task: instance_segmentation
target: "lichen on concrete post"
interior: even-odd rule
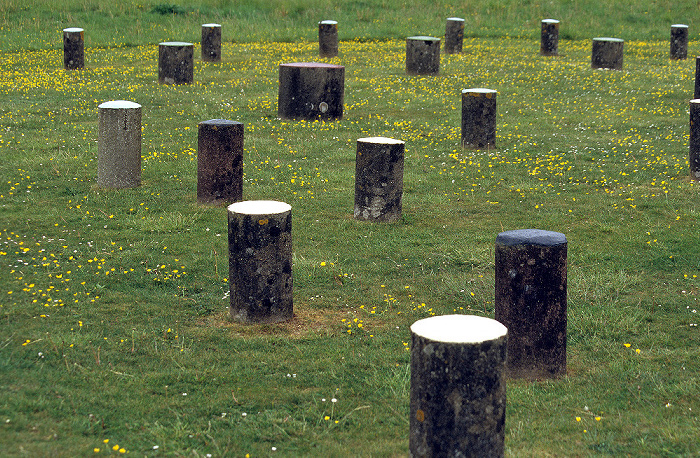
[[[381,137],[369,137],[357,139],[355,184],[354,219],[361,220],[383,222],[392,222],[400,219],[402,212],[403,176],[404,164],[404,141]]]
[[[160,84],[172,84],[176,85],[189,84],[193,82],[194,65],[193,58],[193,44],[185,42],[161,42],[159,46],[158,71],[158,80]]]
[[[245,323],[273,323],[293,319],[292,250],[292,223],[291,206],[283,202],[262,200],[237,202],[228,206],[229,277],[230,293],[230,316],[235,321]]]
[[[342,119],[343,114],[345,66],[312,62],[310,63],[296,63],[280,64],[279,72],[278,114],[280,118],[290,119],[323,120],[333,120]]]
[[[97,186],[104,188],[129,188],[139,186],[141,182],[141,104],[129,101],[118,100],[103,103],[98,107],[99,127],[98,150],[98,175]]]
[[[319,56],[322,58],[330,58],[338,56],[339,41],[338,38],[338,25],[337,21],[329,20],[325,20],[318,23],[319,44]]]
[[[507,372],[510,377],[532,380],[554,378],[566,374],[567,311],[567,240],[563,233],[534,229],[526,229],[502,232],[497,236],[495,246],[495,319],[505,325],[509,331],[507,364]]]
[[[670,59],[679,60],[687,59],[688,45],[688,40],[689,30],[688,25],[682,24],[675,24],[671,26],[670,49]]]
[[[463,147],[475,149],[490,149],[495,148],[496,144],[497,96],[497,91],[489,89],[479,88],[471,88],[462,91],[461,143]]]
[[[553,19],[543,19],[541,22],[541,38],[540,55],[545,56],[558,56],[559,29],[560,21]]]
[[[242,200],[244,136],[244,126],[240,122],[221,119],[213,119],[206,121],[200,122],[198,126],[197,186],[197,199],[200,204],[218,205],[229,204]]]
[[[689,102],[690,107],[689,150],[689,154],[690,176],[692,180],[700,181],[700,99],[694,99]]]
[[[623,70],[624,40],[618,38],[602,37],[598,37],[592,39],[591,67],[594,69],[604,69]]]
[[[447,19],[446,24],[445,41],[444,50],[446,54],[452,54],[461,53],[463,48],[463,40],[465,21],[463,18],[451,17]]]
[[[508,330],[501,323],[486,317],[466,315],[447,315],[427,318],[415,322],[411,327],[411,352],[409,442],[409,452],[411,457],[469,457],[478,458],[503,457],[505,449],[506,389],[505,365]]]
[[[413,75],[438,74],[440,66],[440,38],[425,36],[413,36],[406,39],[406,73]]]
[[[64,69],[69,70],[80,69],[84,69],[84,29],[80,28],[65,28],[63,32],[64,64]]]
[[[202,24],[201,37],[201,59],[205,62],[221,62],[222,56],[222,29],[220,24],[212,23]]]

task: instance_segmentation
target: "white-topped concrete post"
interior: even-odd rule
[[[242,200],[243,176],[244,126],[241,122],[221,119],[214,119],[200,122],[198,126],[197,187],[197,199],[200,204],[211,205],[230,204]]]
[[[700,98],[691,100],[690,101],[690,124],[689,147],[689,155],[690,175],[692,180],[700,181]]]
[[[671,26],[670,51],[670,59],[682,60],[687,58],[688,46],[688,40],[689,30],[688,25],[682,24],[675,24]]]
[[[446,20],[445,44],[444,49],[446,54],[462,53],[465,22],[464,18],[451,17]]]
[[[319,56],[322,58],[330,58],[338,56],[339,41],[338,38],[338,25],[337,21],[329,20],[325,20],[318,23],[319,28],[318,32],[319,36]]]
[[[345,66],[312,62],[300,62],[296,63],[280,64],[279,72],[278,114],[279,118],[314,120],[312,119],[331,120],[342,119],[343,113]]]
[[[220,24],[212,23],[202,24],[201,37],[201,59],[205,62],[220,62],[222,55],[222,29]]]
[[[623,56],[624,40],[618,38],[602,37],[598,37],[592,39],[591,67],[594,69],[605,69],[622,70],[623,66]]]
[[[191,84],[193,81],[194,65],[193,60],[193,44],[186,42],[163,42],[159,44],[158,75],[158,80],[160,84],[173,84],[177,85],[186,84]]]
[[[402,210],[403,175],[404,163],[404,141],[383,137],[370,137],[357,139],[355,184],[354,219],[383,222],[392,222],[400,219]]]
[[[411,327],[410,425],[409,450],[412,457],[504,457],[505,420],[506,414],[506,376],[505,371],[507,336],[508,330],[501,323],[486,317],[467,315],[447,315],[427,318],[415,322]]]
[[[559,29],[560,21],[553,19],[543,19],[541,22],[541,40],[540,55],[547,56],[558,56]]]
[[[64,69],[69,70],[80,69],[84,69],[84,29],[72,27],[74,28],[69,28],[63,29],[64,64]]]
[[[292,223],[291,206],[283,202],[263,200],[237,202],[228,206],[229,277],[230,291],[230,316],[235,321],[246,323],[273,323],[288,320],[293,317],[292,261]]]
[[[466,148],[479,149],[488,149],[495,148],[496,142],[496,122],[497,108],[496,101],[497,91],[483,88],[471,88],[462,91],[462,107],[461,138],[462,146]]]
[[[425,36],[413,36],[406,39],[406,72],[413,75],[430,74],[438,74],[440,66],[440,38]]]
[[[141,182],[141,105],[132,101],[117,100],[103,103],[98,106],[99,127],[98,150],[98,175],[97,186],[104,188],[129,188],[139,186]]]

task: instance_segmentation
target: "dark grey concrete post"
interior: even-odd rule
[[[465,23],[465,19],[454,17],[449,17],[446,22],[445,42],[444,49],[446,54],[462,53],[463,43],[463,39]]]
[[[694,99],[690,101],[690,124],[689,147],[689,162],[691,179],[700,181],[700,99]]]
[[[700,98],[700,56],[697,56],[696,59],[695,83],[694,88],[694,94],[693,99],[697,99]]]
[[[622,70],[623,66],[623,56],[624,40],[618,38],[598,37],[592,40],[591,67],[595,69],[605,69]]]
[[[409,440],[409,449],[411,457],[504,457],[504,448],[506,407],[506,381],[505,366],[508,331],[502,324],[490,318],[466,315],[448,315],[432,317],[417,321],[411,327],[410,429]]]
[[[205,62],[221,62],[222,52],[222,29],[220,24],[212,23],[202,24],[201,37],[201,59]]]
[[[65,28],[63,32],[64,62],[64,69],[69,70],[80,69],[84,69],[84,29],[80,28]]]
[[[322,58],[330,58],[338,56],[338,46],[339,48],[337,21],[325,20],[318,23],[319,44],[319,56]]]
[[[688,38],[689,32],[688,25],[680,24],[675,24],[671,26],[670,51],[670,59],[682,60],[687,58],[688,44]]]
[[[440,66],[440,39],[426,36],[413,36],[406,39],[406,73],[417,75],[424,74],[438,74]]]
[[[141,182],[141,105],[130,101],[117,100],[103,103],[98,107],[99,127],[98,150],[98,175],[97,186],[104,188],[129,188],[139,186]]]
[[[207,120],[198,124],[197,193],[197,199],[200,204],[207,204],[218,205],[226,203],[230,204],[242,200],[244,126],[241,122],[218,119]]]
[[[545,56],[558,56],[559,29],[560,21],[553,19],[545,19],[541,21],[541,40],[540,55]]]
[[[495,246],[495,319],[505,325],[509,331],[506,371],[510,377],[523,378],[530,380],[552,378],[566,374],[567,310],[567,240],[563,233],[531,229],[502,232],[497,236]]]
[[[466,148],[480,149],[485,148],[495,148],[496,138],[496,122],[497,108],[496,101],[497,91],[489,89],[479,88],[471,88],[462,91],[462,105],[461,136],[462,146]]]
[[[404,141],[381,137],[370,137],[357,139],[356,163],[354,219],[384,222],[392,222],[401,218],[402,206],[404,156]]]
[[[345,66],[312,62],[310,63],[298,63],[280,64],[279,72],[278,116],[282,118],[311,120],[316,119],[328,120],[341,119],[343,114]]]
[[[174,84],[178,85],[185,84],[191,84],[193,81],[194,65],[193,58],[193,44],[185,42],[161,42],[159,46],[158,70],[159,70],[158,80],[160,84]]]
[[[230,315],[233,320],[245,323],[273,323],[288,320],[293,317],[292,250],[292,223],[291,206],[285,203],[276,201],[244,201],[228,205],[229,278],[230,290]]]

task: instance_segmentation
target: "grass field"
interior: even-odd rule
[[[698,317],[700,290],[700,187],[688,177],[688,102],[693,93],[698,36],[691,19],[699,12],[694,2],[524,2],[506,1],[418,3],[412,11],[394,1],[198,1],[186,6],[144,2],[5,0],[0,11],[0,456],[140,455],[144,456],[407,456],[410,324],[425,316],[464,313],[493,317],[495,236],[506,229],[538,228],[565,233],[568,240],[568,376],[548,382],[508,381],[507,456],[699,456],[700,364]],[[245,125],[244,199],[277,199],[293,205],[295,319],[284,324],[245,326],[228,321],[227,210],[196,205],[197,123],[214,117],[240,121]],[[339,20],[340,56],[326,61],[346,66],[344,118],[336,122],[285,121],[277,118],[278,65],[285,62],[318,61],[317,21]],[[381,135],[406,141],[402,221],[383,225],[352,220],[356,139]],[[121,98],[143,105],[142,186],[112,192],[97,188],[97,105]],[[424,77],[405,75],[405,36],[442,34],[449,15],[467,18],[463,54],[441,56],[440,76]],[[461,89],[483,87],[498,90],[497,148],[489,152],[460,148]],[[186,87],[157,85],[157,42],[169,40],[195,42],[195,83]],[[592,36],[625,38],[624,71],[602,71],[589,68]],[[63,71],[61,29],[73,26],[86,28],[86,69]],[[219,21],[223,27],[223,62],[214,64],[199,60],[200,24]],[[550,16],[561,20],[560,57],[539,57],[539,20]],[[690,24],[689,60],[670,61],[668,37],[671,23]]]

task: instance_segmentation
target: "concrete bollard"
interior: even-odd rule
[[[623,56],[624,40],[616,38],[602,37],[597,37],[592,40],[591,67],[594,69],[605,69],[622,70],[623,66]]]
[[[699,99],[700,97],[700,56],[697,56],[696,59],[695,83],[694,88],[694,94],[693,99]]]
[[[319,44],[319,56],[322,58],[330,58],[338,56],[338,46],[339,48],[337,21],[325,20],[318,23]]]
[[[691,179],[700,181],[700,98],[690,100],[690,124],[689,147],[689,157],[690,173]]]
[[[415,322],[411,327],[411,350],[409,450],[411,457],[503,457],[505,449],[506,385],[505,367],[508,330],[500,323],[490,318],[466,315],[447,315],[427,318]]]
[[[496,118],[497,110],[496,101],[497,91],[489,89],[479,88],[463,89],[462,96],[461,143],[463,147],[477,149],[488,148],[486,149],[495,148],[496,136]]]
[[[559,29],[560,21],[553,19],[545,19],[541,21],[541,38],[540,55],[545,56],[558,56]]]
[[[328,120],[341,119],[343,114],[345,66],[311,62],[313,63],[298,63],[280,64],[279,72],[278,116],[282,118],[311,120],[315,119]]]
[[[160,84],[173,84],[177,85],[190,84],[193,82],[194,65],[193,60],[193,44],[185,42],[163,42],[159,44],[158,75],[158,80]]]
[[[235,321],[246,323],[275,323],[293,318],[292,257],[292,223],[291,206],[283,202],[258,200],[237,202],[228,206],[229,277],[230,291],[230,316]]]
[[[462,53],[463,43],[463,39],[465,23],[465,19],[454,17],[449,17],[446,22],[445,42],[444,49],[446,54]]]
[[[402,206],[404,156],[404,141],[381,137],[371,137],[357,139],[355,185],[354,218],[358,220],[365,220],[383,222],[392,222],[401,218]]]
[[[682,24],[675,24],[671,26],[670,49],[670,59],[682,60],[687,58],[688,44],[688,36],[689,32],[688,25]]]
[[[130,101],[117,100],[103,103],[98,106],[99,127],[98,150],[98,175],[97,186],[104,188],[129,188],[139,186],[141,182],[141,105]]]
[[[497,236],[495,246],[495,319],[507,327],[509,331],[506,371],[510,377],[532,380],[552,378],[566,374],[567,310],[567,239],[562,233],[532,229],[502,232]]]
[[[65,28],[63,32],[64,64],[64,70],[84,69],[84,29],[80,28]]]
[[[220,205],[226,203],[230,204],[242,200],[244,126],[240,122],[221,119],[213,119],[206,121],[200,122],[198,126],[197,191],[197,199],[200,204]]]
[[[413,75],[430,74],[438,74],[440,66],[440,39],[426,36],[413,36],[406,39],[406,72]]]
[[[201,37],[201,60],[205,62],[221,62],[222,52],[222,29],[220,24],[212,23],[202,24]]]

